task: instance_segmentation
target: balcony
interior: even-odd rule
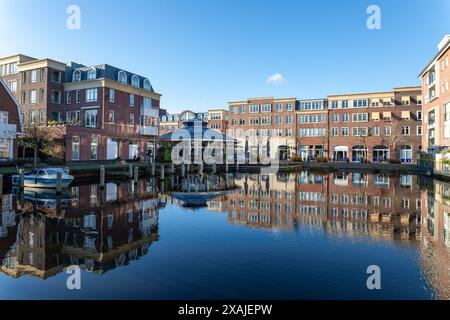
[[[16,136],[17,128],[16,124],[0,124],[0,138],[4,138],[8,139],[15,138]]]

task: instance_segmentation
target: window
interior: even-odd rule
[[[400,151],[400,161],[403,163],[411,163],[412,161],[412,150],[411,146],[407,146],[401,146]]]
[[[250,112],[253,113],[258,113],[259,111],[259,105],[251,105],[250,108]]]
[[[11,92],[15,93],[17,90],[17,81],[15,80],[13,80],[9,82],[9,88]]]
[[[422,126],[417,126],[416,130],[417,128],[417,135],[422,135]]]
[[[78,136],[73,136],[72,139],[72,160],[79,160],[80,158],[80,137]]]
[[[276,106],[276,111],[278,112],[282,112],[282,104],[280,103],[279,102]]]
[[[150,91],[151,89],[151,85],[149,80],[148,79],[144,79],[143,83],[143,87],[145,91],[146,90]]]
[[[324,116],[322,115],[310,115],[306,116],[302,115],[298,118],[299,123],[323,123],[324,121]]]
[[[301,128],[297,131],[299,131],[299,136],[302,137],[309,136],[313,136],[318,137],[325,136],[325,129],[323,128]]]
[[[331,128],[331,135],[334,136],[338,136],[339,134],[339,128]]]
[[[118,82],[122,83],[127,84],[127,76],[125,72],[123,71],[119,71],[118,76]]]
[[[422,120],[422,111],[417,111],[417,120]]]
[[[383,128],[383,135],[388,136],[392,135],[391,134],[391,127],[389,126],[387,126]]]
[[[109,123],[114,123],[114,111],[111,111],[110,109],[108,119]]]
[[[261,120],[261,124],[264,125],[271,125],[271,117],[262,117]]]
[[[74,125],[79,125],[80,123],[80,111],[67,111],[66,114],[66,119],[67,123]]]
[[[332,122],[334,123],[338,123],[339,121],[339,114],[333,114],[332,117]]]
[[[344,113],[343,115],[342,113],[342,122],[349,122],[349,115],[348,113]]]
[[[287,115],[285,119],[286,123],[287,124],[292,124],[292,116],[288,115],[288,117]]]
[[[8,112],[0,112],[0,124],[7,124],[8,122]]]
[[[37,102],[36,90],[30,90],[29,95],[29,103],[33,104]]]
[[[71,92],[69,91],[67,92],[66,93],[66,104],[70,104],[72,103]]]
[[[61,92],[56,90],[52,90],[51,93],[51,102],[56,104],[60,104],[61,102]]]
[[[29,116],[29,120],[30,124],[35,124],[36,111],[30,111]]]
[[[73,73],[72,77],[72,81],[74,82],[78,82],[81,81],[81,71],[79,70],[75,70]]]
[[[241,106],[239,107],[239,111],[242,115],[242,113],[245,113],[245,106]]]
[[[88,71],[87,76],[87,80],[92,80],[97,78],[97,72],[95,68],[90,68]]]
[[[288,103],[285,105],[286,111],[292,111],[293,109],[293,104],[292,103]]]
[[[380,128],[378,127],[373,127],[372,126],[371,131],[372,136],[379,136],[380,134]]]
[[[39,123],[42,125],[46,124],[45,123],[45,110],[39,110]]]
[[[151,106],[151,99],[146,97],[144,97],[143,100],[143,106],[146,108],[150,108]]]
[[[139,88],[139,77],[135,75],[133,75],[131,80],[132,84],[132,86]]]
[[[24,71],[21,73],[22,79],[22,83],[26,83],[27,76],[25,75],[27,75],[26,71]]]
[[[282,116],[276,116],[276,124],[282,124]]]
[[[39,96],[39,101],[42,102],[44,101],[45,93],[45,89],[40,89]]]
[[[134,94],[130,94],[129,99],[130,107],[134,107],[135,103],[135,99],[133,98],[135,98]]]
[[[253,125],[258,125],[259,123],[259,118],[250,118],[250,124]]]
[[[236,106],[232,106],[231,109],[231,113],[233,114],[237,114],[237,107]]]
[[[335,109],[339,107],[339,101],[332,101],[331,106],[332,109]]]
[[[355,122],[368,122],[368,113],[356,113],[352,114],[352,121]]]
[[[81,92],[80,90],[76,90],[76,103],[80,103],[81,101]]]
[[[135,121],[134,114],[130,114],[129,117],[129,123],[130,125],[134,125],[135,123]]]
[[[358,108],[367,107],[368,103],[368,100],[366,99],[356,99],[358,100],[353,100],[353,106],[354,108]]]
[[[342,136],[349,136],[349,128],[345,127],[343,127],[342,126],[341,131]]]
[[[30,83],[33,83],[37,81],[37,70],[31,70],[30,73]]]
[[[55,70],[51,72],[51,81],[54,82],[61,83],[61,72],[56,70]]]
[[[86,110],[85,113],[85,126],[95,128],[97,125],[97,110]]]
[[[401,135],[410,135],[410,126],[403,126],[402,129],[401,133],[403,134]]]
[[[40,82],[43,82],[45,79],[45,69],[41,69],[40,72]]]
[[[94,89],[86,89],[86,102],[96,102],[97,100],[97,96],[98,92],[97,88],[92,88]]]
[[[287,137],[292,136],[292,128],[287,128],[286,131],[286,135]]]
[[[342,108],[348,108],[348,100],[343,100],[342,103]]]
[[[23,91],[22,94],[22,104],[25,104],[26,102],[26,91]]]
[[[368,128],[366,127],[353,127],[352,130],[352,135],[355,136],[367,136],[368,134]]]
[[[271,106],[272,107],[270,104],[265,104],[261,106],[261,112],[271,112],[272,110]]]
[[[93,160],[97,160],[98,156],[98,137],[92,137],[91,141],[90,150],[90,159]]]

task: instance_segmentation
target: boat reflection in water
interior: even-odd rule
[[[365,249],[377,250],[380,244],[392,244],[394,248],[386,259],[394,259],[403,252],[417,252],[417,258],[400,262],[411,265],[410,272],[420,269],[418,274],[423,275],[434,291],[433,296],[450,300],[450,184],[416,176],[358,173],[340,173],[300,172],[288,174],[248,174],[199,176],[188,174],[185,178],[168,176],[164,181],[142,180],[136,185],[132,183],[108,183],[104,191],[94,184],[77,186],[67,189],[71,193],[55,199],[49,194],[4,195],[0,231],[0,257],[1,271],[10,276],[32,275],[45,278],[63,271],[65,267],[75,264],[87,271],[102,273],[138,259],[147,253],[151,244],[159,239],[159,215],[164,221],[165,239],[153,250],[159,250],[158,259],[162,267],[158,270],[162,284],[171,288],[178,273],[165,270],[172,266],[170,254],[160,250],[175,250],[178,255],[176,260],[182,279],[187,272],[198,281],[195,285],[207,290],[214,278],[200,282],[205,276],[190,268],[195,262],[188,255],[192,250],[188,243],[202,243],[201,256],[213,259],[220,250],[220,245],[229,246],[234,237],[246,245],[243,257],[238,249],[232,261],[221,255],[208,266],[211,274],[224,272],[220,264],[236,266],[236,278],[240,273],[240,268],[250,268],[249,261],[259,261],[268,273],[255,275],[258,279],[274,272],[270,257],[264,254],[265,261],[260,261],[257,255],[252,256],[251,248],[274,253],[278,245],[284,246],[283,254],[274,259],[287,270],[301,260],[303,268],[285,276],[289,278],[283,289],[288,291],[289,284],[298,280],[302,270],[308,270],[315,277],[316,264],[302,256],[302,249],[322,259],[320,250],[315,252],[317,243],[329,245],[320,235],[332,236],[342,243],[360,241]],[[327,253],[343,254],[357,262],[343,261],[336,276],[342,276],[344,270],[364,265],[353,246],[327,249]],[[274,243],[274,238],[266,235],[283,233],[301,235],[306,230],[319,231],[317,238],[284,237],[283,242]],[[179,207],[195,208],[200,213],[194,218]],[[207,211],[216,213],[213,220],[201,218]],[[419,287],[423,285],[422,279],[412,277]],[[256,230],[261,242],[254,245]],[[348,270],[350,277],[359,270]],[[316,242],[308,247],[308,238]],[[232,285],[230,280],[221,286]],[[182,290],[190,290],[191,286],[187,285]],[[327,266],[319,265],[328,272]],[[276,280],[274,291],[279,287]]]
[[[152,242],[158,240],[158,201],[153,181],[142,180],[136,186],[132,183],[119,184],[108,183],[105,189],[100,189],[96,184],[71,187],[61,198],[48,191],[25,190],[22,198],[11,195],[3,196],[2,229],[0,241],[0,255],[1,271],[10,276],[17,277],[24,275],[33,275],[44,279],[61,272],[68,266],[77,265],[84,270],[100,274],[138,259],[147,253]]]

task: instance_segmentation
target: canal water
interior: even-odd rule
[[[164,181],[144,179],[135,184],[131,181],[109,182],[104,190],[95,184],[74,185],[59,197],[50,191],[27,189],[21,194],[14,190],[2,196],[0,231],[0,299],[450,299],[450,186],[445,183],[410,175],[300,172],[295,174],[246,174],[210,176],[167,177]],[[379,289],[368,290],[369,266],[379,266]],[[69,290],[67,285],[76,283],[70,272],[74,265],[78,267],[80,289]]]

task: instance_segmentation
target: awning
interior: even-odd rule
[[[372,120],[380,120],[380,113],[378,112],[372,112],[371,116],[372,118]]]
[[[383,112],[383,118],[391,118],[391,112],[390,111],[388,112]]]
[[[402,111],[401,114],[401,118],[404,119],[410,119],[410,111]]]

